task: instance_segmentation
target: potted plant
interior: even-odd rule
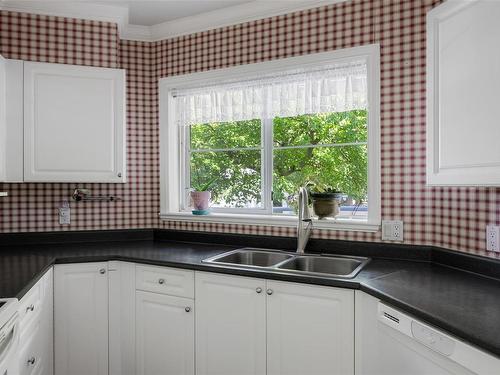
[[[196,185],[191,187],[190,195],[193,207],[192,213],[196,215],[205,215],[209,214],[209,210],[211,194],[210,188],[211,188],[217,179],[218,178],[214,178],[203,184]]]
[[[339,212],[339,202],[342,196],[342,192],[336,188],[332,187],[332,186],[320,183],[308,183],[309,190],[309,194],[313,204],[314,213],[318,216],[319,219],[323,219],[327,217],[335,217]]]

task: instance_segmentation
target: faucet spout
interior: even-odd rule
[[[308,203],[309,197],[306,187],[301,187],[299,191],[298,198],[298,216],[297,239],[297,253],[303,254],[306,247],[309,239],[312,228],[312,221]]]

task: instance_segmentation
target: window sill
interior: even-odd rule
[[[213,213],[209,215],[194,215],[188,212],[181,212],[177,213],[160,214],[161,220],[177,221],[202,222],[259,225],[287,227],[293,227],[297,226],[297,217],[256,215],[246,214]],[[359,220],[343,218],[332,220],[321,220],[313,219],[313,226],[318,229],[352,231],[377,232],[380,228],[380,223],[370,223],[365,220]]]

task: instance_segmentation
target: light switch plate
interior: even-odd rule
[[[382,220],[382,240],[391,241],[403,241],[404,237],[404,225],[403,221],[397,220]]]

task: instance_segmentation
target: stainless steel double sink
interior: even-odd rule
[[[242,248],[224,253],[203,260],[203,262],[218,265],[230,267],[253,269],[261,269],[279,272],[312,276],[340,278],[354,278],[370,260],[370,258],[353,256],[300,254],[274,250],[251,248]]]

